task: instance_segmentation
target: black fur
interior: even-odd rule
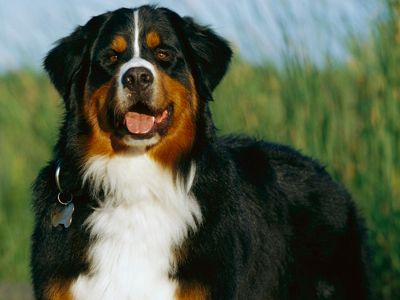
[[[185,71],[189,70],[195,81],[197,91],[201,98],[196,123],[196,141],[193,147],[181,160],[178,169],[184,173],[190,161],[195,161],[197,166],[196,176],[192,190],[203,214],[203,224],[184,243],[187,255],[172,276],[180,282],[197,282],[205,286],[213,299],[368,299],[366,231],[351,197],[340,184],[335,183],[320,164],[288,147],[243,137],[217,137],[207,102],[212,98],[211,93],[225,74],[231,58],[231,51],[226,41],[207,28],[197,25],[191,18],[182,18],[170,10],[143,6],[144,11],[156,19],[161,30],[171,32],[171,42],[180,47],[174,64],[162,66],[169,75],[186,84]],[[98,65],[96,47],[100,47],[99,34],[103,37],[110,23],[121,24],[127,8],[95,17],[84,26],[78,28],[69,36],[61,40],[45,59],[45,67],[54,85],[66,102],[66,114],[52,160],[39,174],[34,187],[35,228],[32,238],[32,251],[31,262],[34,291],[37,299],[44,299],[46,286],[51,282],[69,282],[88,269],[86,253],[91,240],[82,225],[97,203],[90,195],[90,186],[83,186],[80,168],[84,152],[79,143],[81,136],[90,131],[89,125],[80,117],[84,88],[97,88],[114,70],[110,66]],[[56,205],[57,189],[54,178],[55,166],[60,160],[62,164],[61,182],[64,189],[74,195],[75,211],[70,229],[51,227],[50,213]]]
[[[197,199],[202,199],[201,203],[205,222],[204,228],[191,241],[190,256],[189,263],[181,267],[178,274],[184,278],[192,277],[205,282],[213,288],[213,299],[367,299],[368,291],[366,274],[367,256],[365,242],[365,228],[348,193],[339,185],[333,181],[323,168],[316,162],[287,147],[241,137],[224,137],[207,149],[199,164],[199,176],[194,188]]]

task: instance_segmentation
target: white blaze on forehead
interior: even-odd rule
[[[139,14],[139,8],[133,12],[134,33],[133,42],[132,48],[133,46],[133,57],[128,61],[121,66],[119,72],[118,77],[119,81],[118,92],[120,99],[125,99],[126,96],[123,90],[122,81],[123,76],[129,69],[137,67],[142,67],[146,68],[150,70],[155,80],[156,80],[156,71],[154,65],[147,60],[140,57],[140,45],[139,40],[141,27],[140,29]]]
[[[134,57],[140,57],[139,37],[140,33],[139,20],[139,9],[138,9],[134,11]]]

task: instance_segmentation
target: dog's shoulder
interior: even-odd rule
[[[291,181],[303,180],[315,176],[319,176],[326,177],[329,182],[330,178],[323,165],[316,160],[304,155],[299,151],[289,146],[270,142],[264,140],[252,138],[242,135],[230,135],[219,138],[216,144],[222,155],[227,155],[234,164],[243,178],[252,182],[267,182],[272,180],[281,182],[287,180],[292,176]]]
[[[230,135],[222,137],[216,142],[219,152],[235,167],[229,176],[235,177],[237,183],[235,187],[242,186],[253,191],[257,196],[258,201],[275,201],[279,207],[283,206],[294,215],[304,212],[315,215],[318,220],[332,221],[332,226],[344,227],[349,211],[354,211],[354,203],[344,186],[331,177],[323,164],[316,160],[303,154],[291,147],[262,140],[241,136]]]

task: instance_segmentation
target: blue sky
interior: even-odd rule
[[[349,31],[355,33],[361,37],[366,37],[370,32],[371,24],[384,14],[383,7],[380,0],[184,0],[134,1],[118,0],[16,0],[12,1],[3,1],[0,5],[0,72],[25,66],[40,67],[42,59],[54,41],[70,33],[77,25],[85,23],[91,16],[121,7],[134,7],[141,4],[154,3],[171,8],[182,15],[191,15],[201,23],[210,25],[234,44],[238,53],[247,60],[253,62],[269,61],[279,62],[284,53],[308,54],[317,63],[321,63],[326,53],[338,60],[346,59],[347,55],[344,42]]]

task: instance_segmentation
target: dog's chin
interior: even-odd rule
[[[152,136],[152,137],[144,139],[138,139],[133,137],[129,135],[125,135],[122,139],[123,144],[126,146],[133,148],[145,150],[147,148],[157,144],[161,139],[161,137],[158,133]]]

